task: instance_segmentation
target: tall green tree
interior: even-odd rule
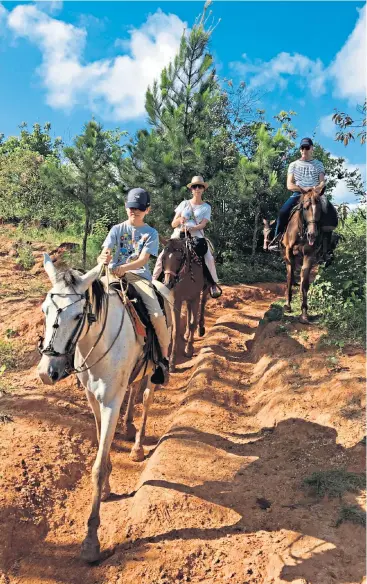
[[[86,262],[87,239],[91,229],[93,219],[98,217],[106,205],[112,207],[118,205],[123,187],[118,175],[118,170],[125,148],[120,144],[123,133],[119,131],[106,131],[94,119],[85,124],[83,133],[74,139],[74,145],[63,148],[64,158],[62,163],[51,165],[45,170],[45,176],[52,188],[54,195],[58,197],[64,197],[75,202],[83,209],[84,221],[82,245],[82,258],[84,267]]]
[[[202,14],[195,23],[189,34],[183,33],[178,53],[174,59],[161,73],[160,82],[156,81],[146,94],[146,107],[150,128],[139,132],[129,146],[129,155],[124,162],[123,179],[129,186],[141,185],[149,189],[153,195],[153,204],[151,220],[160,231],[168,231],[170,221],[175,205],[187,194],[186,185],[193,174],[203,174],[208,181],[222,172],[232,172],[236,166],[238,158],[237,148],[231,137],[229,129],[229,120],[223,101],[223,92],[217,80],[212,57],[209,50],[209,43],[214,27],[208,24],[210,16],[207,12],[208,2]]]

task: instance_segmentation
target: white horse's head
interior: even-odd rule
[[[44,384],[53,384],[68,375],[72,369],[76,344],[80,338],[87,322],[88,312],[90,305],[87,293],[88,289],[97,278],[100,272],[101,266],[99,265],[83,275],[77,271],[71,270],[64,272],[57,271],[50,257],[44,253],[44,268],[49,277],[53,287],[47,294],[42,306],[45,317],[45,327],[44,338],[40,347],[42,357],[38,367],[38,373]]]

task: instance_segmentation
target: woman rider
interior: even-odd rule
[[[171,225],[175,230],[170,238],[180,238],[182,231],[186,228],[194,237],[205,238],[204,231],[211,218],[211,207],[209,203],[203,201],[203,195],[208,186],[202,176],[194,176],[191,181],[187,186],[191,192],[191,199],[182,201],[175,210],[175,215]],[[208,250],[204,256],[204,260],[212,281],[210,289],[210,293],[213,298],[217,298],[222,295],[222,291],[218,284],[218,278],[214,258],[209,245]],[[162,263],[162,252],[157,260],[153,275],[153,279],[159,279],[163,268]]]

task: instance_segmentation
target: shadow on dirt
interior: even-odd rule
[[[211,504],[223,506],[236,512],[242,518],[234,525],[211,529],[188,528],[172,530],[157,536],[134,541],[138,551],[147,542],[157,542],[166,540],[187,539],[212,540],[222,538],[233,532],[254,533],[260,530],[277,531],[284,529],[301,533],[300,537],[311,536],[333,545],[333,549],[312,553],[312,549],[307,550],[306,558],[298,556],[296,565],[285,565],[281,574],[282,579],[291,582],[307,573],[309,584],[320,584],[320,570],[331,567],[340,582],[358,582],[362,580],[365,570],[364,530],[362,526],[346,523],[336,527],[342,503],[341,499],[327,498],[320,499],[301,488],[303,480],[316,471],[361,468],[364,458],[364,448],[362,442],[347,450],[336,442],[337,433],[334,429],[295,418],[280,422],[275,428],[264,429],[258,433],[232,436],[248,442],[241,443],[188,427],[178,427],[161,439],[160,443],[174,439],[199,442],[235,455],[245,457],[258,457],[254,462],[244,464],[231,481],[208,481],[193,487],[164,480],[147,480],[143,485],[172,490],[201,499]],[[348,493],[348,504],[359,505],[356,494]],[[125,547],[123,543],[118,549],[119,553],[124,552]],[[353,562],[343,562],[342,558],[353,558]],[[259,501],[267,501],[266,507],[260,505]]]

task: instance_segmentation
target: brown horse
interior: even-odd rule
[[[290,218],[285,232],[281,242],[282,248],[282,253],[286,263],[287,271],[286,303],[284,306],[284,312],[291,312],[292,287],[295,283],[295,278],[296,258],[301,266],[301,274],[300,289],[302,298],[300,322],[309,324],[307,299],[310,282],[310,276],[312,268],[318,259],[322,249],[320,241],[321,226],[320,228],[321,210],[320,188],[315,187],[310,191],[303,193],[297,206]],[[264,249],[268,249],[270,241],[271,225],[267,220],[264,220]]]
[[[209,288],[204,276],[203,267],[203,258],[198,258],[192,246],[192,241],[189,237],[184,239],[171,239],[163,251],[162,260],[164,279],[164,283],[168,288],[173,290],[174,297],[172,315],[173,326],[172,333],[172,346],[170,358],[170,370],[174,373],[176,363],[180,331],[180,324],[182,305],[186,301],[187,309],[187,326],[185,336],[186,343],[185,350],[185,355],[191,359],[193,352],[194,331],[198,328],[199,336],[203,336],[205,332],[204,320],[205,316],[205,306],[208,298]]]

